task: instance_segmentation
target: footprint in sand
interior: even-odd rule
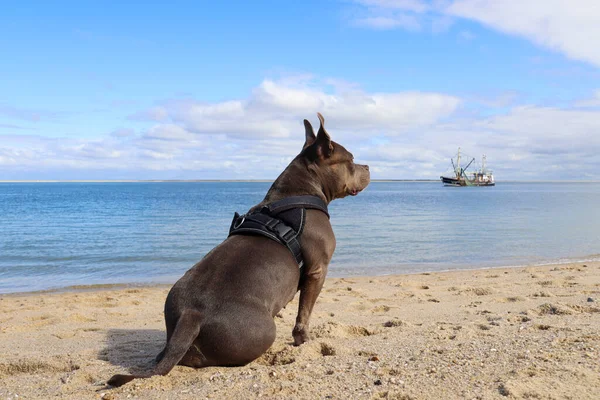
[[[316,326],[312,328],[312,334],[317,338],[345,338],[352,337],[369,336],[376,333],[363,326],[346,325],[337,323],[332,321],[327,322]]]
[[[295,362],[298,355],[299,354],[298,347],[294,347],[283,345],[283,347],[276,348],[272,347],[256,361],[258,364],[275,366],[273,365],[285,365],[290,364]]]
[[[376,313],[387,312],[391,309],[389,306],[385,305],[380,305],[372,309],[371,310],[372,313]]]
[[[269,366],[280,365],[286,365],[291,364],[301,359],[316,359],[322,357],[337,355],[337,350],[330,344],[326,342],[320,342],[312,341],[298,347],[292,346],[288,344],[277,344],[273,346],[264,354],[260,358],[255,361],[259,364]]]
[[[322,355],[325,356],[331,356],[336,355],[336,351],[334,347],[327,343],[322,342],[321,344],[320,342],[320,350]]]

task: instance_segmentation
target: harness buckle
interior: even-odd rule
[[[270,218],[265,224],[271,231],[277,231],[277,227],[280,225],[281,221],[275,218],[271,217]]]
[[[241,216],[241,222],[239,216],[235,222],[234,221],[233,229],[237,229],[242,226],[242,224],[245,222],[246,216],[245,214]]]
[[[294,237],[296,233],[292,228],[286,225],[283,225],[278,231],[278,232],[281,237],[286,243],[290,241],[292,237]]]

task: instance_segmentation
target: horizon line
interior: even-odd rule
[[[191,183],[198,182],[216,183],[219,182],[248,182],[252,183],[267,182],[274,182],[276,179],[96,179],[81,179],[65,180],[61,179],[51,180],[42,179],[20,180],[0,180],[0,183],[167,183],[171,182],[175,183],[179,182],[183,183],[187,182]],[[600,180],[595,179],[585,180],[566,180],[496,180],[496,183],[587,183],[600,183]],[[393,179],[371,179],[371,182],[440,182],[440,179],[420,179],[416,178],[400,179]]]

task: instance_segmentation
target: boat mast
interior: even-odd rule
[[[467,165],[462,171],[461,169],[461,174],[463,174],[468,168],[472,163],[474,160],[475,162],[475,158],[473,158]],[[465,177],[466,179],[466,176]]]
[[[457,163],[455,169],[455,173],[458,179],[462,174],[460,166],[460,146],[458,149],[457,159]]]
[[[482,173],[484,173],[485,175],[486,169],[486,156],[487,155],[483,154],[482,159]]]

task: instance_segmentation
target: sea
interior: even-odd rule
[[[234,212],[243,213],[263,199],[271,182],[48,182],[44,183],[0,183],[0,293],[26,292],[81,287],[99,284],[145,284],[172,283],[216,245],[226,238]],[[333,201],[330,205],[331,222],[337,239],[337,245],[329,270],[329,276],[367,276],[546,264],[600,260],[600,182],[498,182],[495,187],[445,187],[439,182],[372,182],[360,195]]]

